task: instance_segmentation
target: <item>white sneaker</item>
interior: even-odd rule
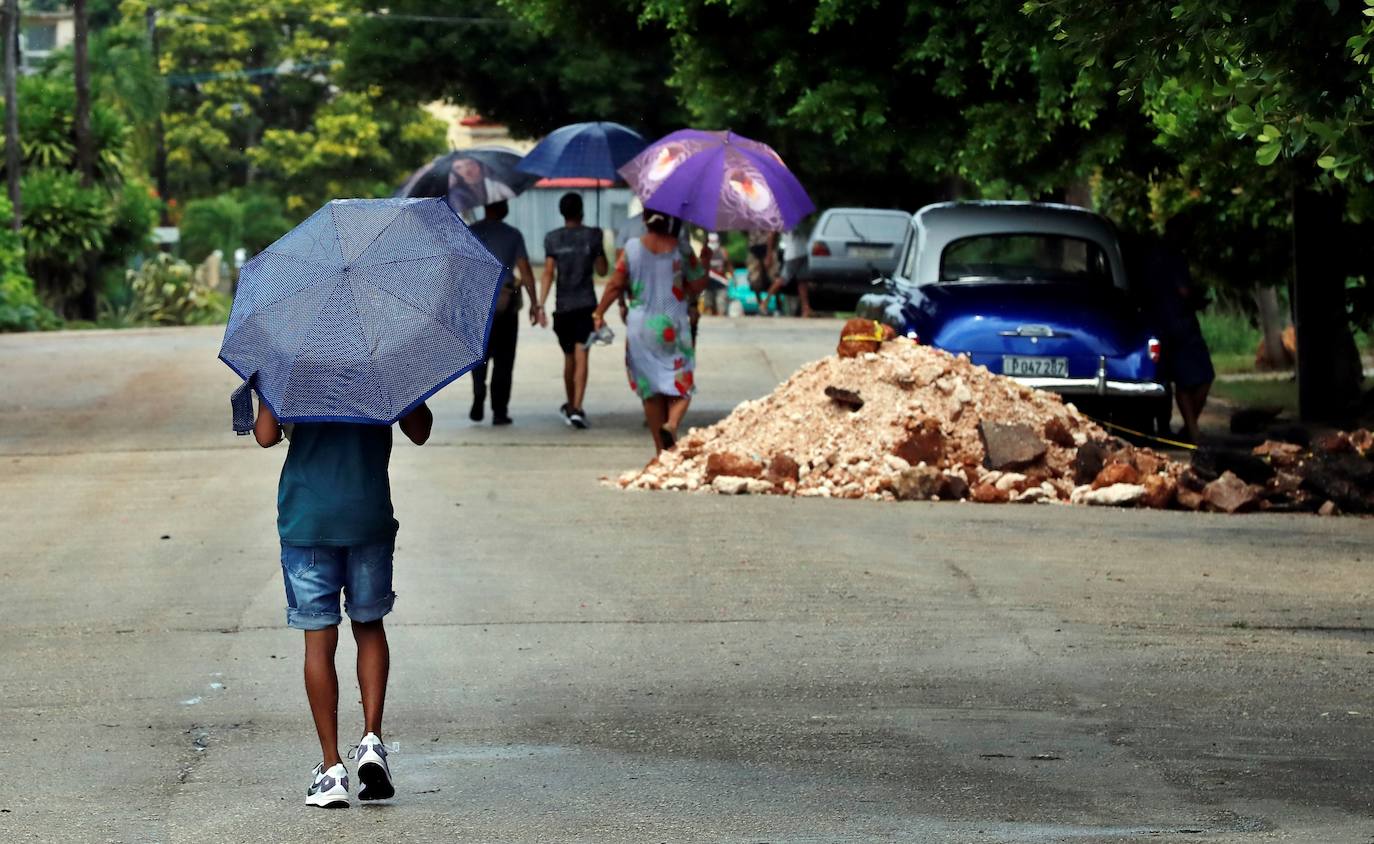
[[[357,761],[357,773],[360,784],[357,796],[359,800],[381,800],[393,797],[395,793],[387,760],[388,748],[374,733],[368,733],[350,753]]]
[[[342,764],[336,764],[326,771],[320,762],[312,773],[312,783],[307,793],[306,805],[324,808],[346,808],[350,807],[348,773]]]

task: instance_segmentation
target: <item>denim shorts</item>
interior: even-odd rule
[[[283,544],[281,555],[287,605],[287,623],[289,627],[306,630],[323,629],[341,624],[340,603],[341,591],[345,600],[344,608],[353,622],[368,622],[380,619],[392,610],[395,598],[392,586],[394,539],[379,543],[341,547],[320,546],[304,547]]]

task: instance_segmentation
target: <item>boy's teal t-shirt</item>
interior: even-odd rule
[[[391,426],[344,423],[295,423],[279,483],[278,526],[282,543],[295,546],[351,546],[393,540],[398,528],[391,501],[388,468],[392,444]]]

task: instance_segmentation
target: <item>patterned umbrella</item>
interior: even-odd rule
[[[713,231],[738,230],[786,231],[816,208],[800,184],[771,147],[728,131],[709,131],[686,129],[668,135],[652,144],[618,171],[649,209],[661,211]]]
[[[245,381],[232,396],[235,431],[246,434],[253,425],[250,389],[255,389],[281,422],[346,422],[391,424],[483,359],[503,267],[459,219],[443,199],[401,199],[333,200],[246,264],[242,270],[219,357]]]
[[[518,152],[498,145],[457,150],[439,157],[417,170],[396,194],[401,197],[446,197],[451,207],[458,213],[499,201],[512,199],[537,182],[538,176],[517,169],[522,157]]]

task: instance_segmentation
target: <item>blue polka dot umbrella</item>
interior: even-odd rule
[[[235,432],[248,433],[253,421],[250,391],[255,389],[281,422],[341,422],[391,424],[480,362],[484,356],[503,267],[441,198],[413,199],[333,200],[243,266],[219,357],[244,380],[231,399]]]

